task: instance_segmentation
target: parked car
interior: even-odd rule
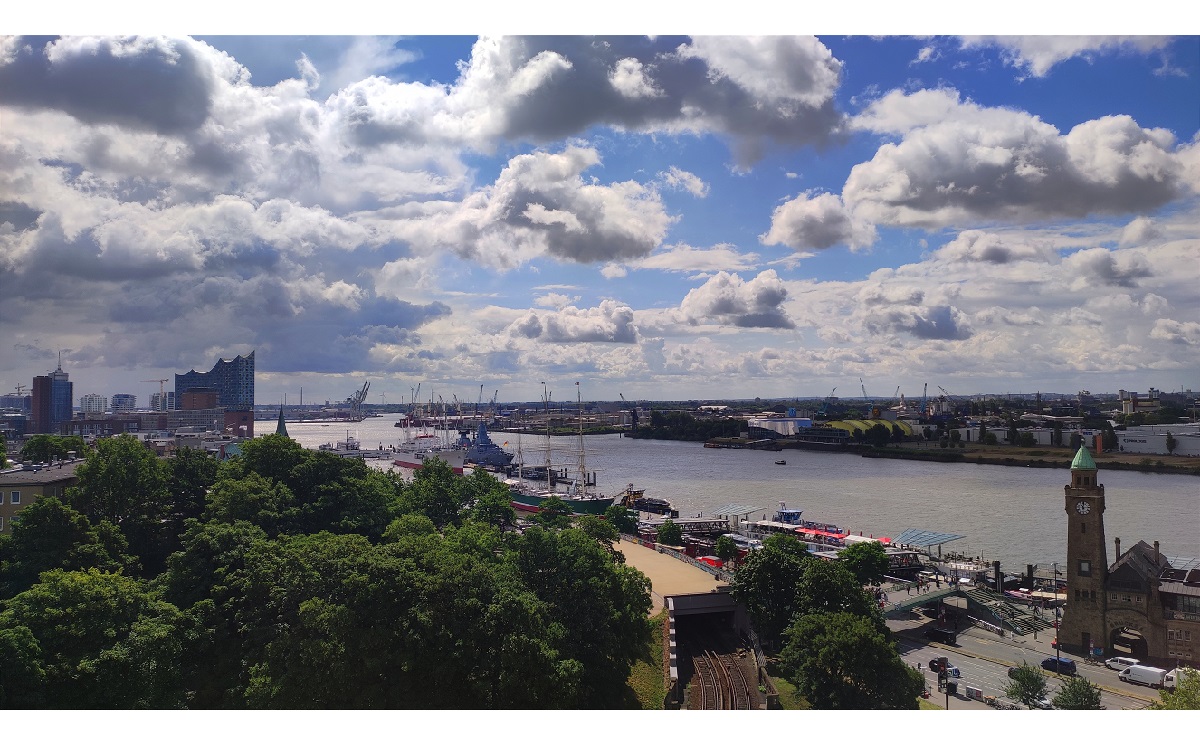
[[[1077,666],[1075,661],[1064,658],[1047,657],[1041,663],[1041,667],[1046,670],[1068,675],[1076,675],[1077,671]]]
[[[939,642],[946,644],[956,644],[957,633],[955,630],[938,628],[932,628],[924,631],[924,636],[932,641]]]
[[[1108,668],[1120,671],[1131,666],[1139,665],[1141,660],[1127,657],[1113,657],[1105,661],[1105,664]]]
[[[1032,707],[1035,708],[1045,710],[1051,710],[1055,709],[1053,705],[1047,698],[1044,697],[1038,700],[1037,700],[1032,703]]]

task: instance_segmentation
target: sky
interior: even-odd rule
[[[842,18],[819,36],[751,36],[708,17],[696,36],[632,36],[636,21],[616,36],[522,36],[513,22],[495,24],[498,36],[452,35],[456,17],[425,25],[388,22],[354,31],[404,30],[407,36],[304,36],[216,22],[70,22],[44,17],[16,24],[50,36],[0,36],[0,388],[6,393],[55,368],[60,352],[76,394],[134,392],[145,406],[159,379],[256,351],[256,403],[341,401],[370,380],[369,403],[398,403],[421,385],[421,399],[533,401],[547,388],[572,399],[576,380],[585,400],[746,398],[921,395],[924,387],[956,394],[1200,389],[1200,36],[929,35],[915,22],[891,34]],[[225,35],[159,35],[180,24]],[[340,25],[309,22],[304,32],[341,33]],[[122,37],[148,25],[155,34]]]

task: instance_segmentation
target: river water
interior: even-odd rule
[[[1007,571],[1023,571],[1025,564],[1065,563],[1066,520],[1063,487],[1070,479],[1068,470],[862,458],[858,455],[790,450],[775,452],[703,448],[701,443],[628,439],[617,435],[587,436],[587,469],[597,473],[600,491],[613,495],[631,482],[651,496],[669,499],[684,517],[710,513],[721,506],[733,503],[760,508],[751,518],[769,517],[781,501],[804,510],[805,519],[833,523],[859,534],[894,537],[907,529],[923,529],[965,535],[963,539],[944,545],[942,549],[1001,561]],[[1115,536],[1126,549],[1138,540],[1159,541],[1163,554],[1175,557],[1200,557],[1200,477],[1099,470],[1106,491],[1105,528],[1111,562]],[[397,416],[385,416],[354,423],[287,423],[290,436],[308,448],[346,438],[347,432],[361,441],[363,448],[397,445],[405,432],[394,426]],[[519,436],[526,463],[541,463],[541,437],[493,432],[493,440],[515,453]],[[553,438],[555,453],[570,451],[577,441],[572,437]],[[274,432],[273,423],[256,422],[258,432]],[[572,457],[561,455],[555,462],[569,462]]]

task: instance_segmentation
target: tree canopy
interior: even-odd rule
[[[797,617],[785,633],[786,643],[778,658],[785,676],[816,709],[918,709],[917,700],[925,685],[923,676],[902,661],[891,638],[872,620],[850,612],[807,614]]]
[[[881,543],[877,542],[859,542],[842,550],[838,553],[841,562],[851,573],[861,585],[877,583],[882,581],[889,567],[889,559]]]
[[[1200,672],[1191,668],[1180,668],[1175,690],[1171,691],[1165,689],[1160,692],[1160,700],[1152,703],[1149,708],[1159,710],[1200,710]]]
[[[166,708],[182,706],[186,699],[179,661],[188,637],[195,633],[190,619],[148,590],[141,580],[93,569],[86,571],[50,570],[36,585],[6,601],[0,616],[0,630],[9,630],[6,655],[13,657],[21,676],[38,688],[21,694],[28,706],[50,706],[56,709],[135,708]]]
[[[368,468],[360,461],[302,449],[285,437],[269,436],[245,442],[242,455],[219,465],[205,453],[180,451],[173,459],[159,459],[132,437],[100,440],[66,503],[47,496],[26,507],[11,536],[0,537],[0,708],[586,708],[630,706],[629,673],[651,640],[649,581],[611,548],[617,528],[599,517],[582,517],[574,529],[566,505],[551,526],[508,532],[514,518],[507,488],[483,471],[464,479],[442,462],[430,462],[408,481]]]
[[[1040,668],[1035,667],[1027,663],[1021,665],[1012,670],[1009,675],[1009,681],[1005,690],[1005,696],[1020,702],[1033,710],[1034,703],[1045,698],[1048,690],[1047,678]]]
[[[1067,678],[1056,695],[1052,698],[1051,702],[1055,708],[1066,710],[1097,710],[1102,709],[1100,688],[1083,677],[1076,676]]]
[[[680,546],[682,543],[682,530],[679,525],[667,518],[658,528],[657,533],[657,543],[663,544],[669,546]]]

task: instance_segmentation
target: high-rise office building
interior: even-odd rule
[[[68,374],[62,370],[60,361],[58,369],[48,375],[33,377],[33,426],[30,432],[59,434],[61,424],[69,422],[72,418],[73,385],[69,380]]]
[[[185,374],[175,374],[175,393],[179,397],[191,389],[215,389],[218,395],[216,404],[229,409],[252,410],[254,405],[254,376],[255,370],[254,351],[245,356],[238,356],[231,360],[219,359],[209,372],[199,372],[192,370]]]
[[[112,395],[112,408],[113,412],[120,412],[133,411],[136,407],[136,395],[120,393]]]

